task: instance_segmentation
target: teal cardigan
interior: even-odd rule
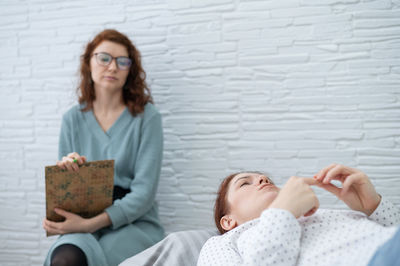
[[[143,113],[132,116],[127,107],[106,133],[98,123],[92,111],[83,112],[79,110],[84,106],[76,105],[63,115],[59,145],[59,159],[73,152],[86,156],[88,161],[111,159],[115,159],[114,184],[132,190],[124,198],[117,200],[105,210],[108,214],[112,222],[112,229],[116,229],[126,224],[131,223],[139,219],[159,224],[158,215],[155,199],[161,168],[163,148],[163,137],[161,115],[152,104],[148,103]]]

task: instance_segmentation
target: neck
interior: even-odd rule
[[[122,96],[122,90],[118,90],[113,92],[107,91],[103,89],[96,89],[95,87],[96,98],[93,103],[93,106],[95,113],[106,113],[119,110],[125,107]]]

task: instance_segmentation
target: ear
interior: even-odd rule
[[[238,224],[236,220],[230,215],[224,215],[220,220],[220,224],[223,229],[227,231],[229,231],[235,228]]]

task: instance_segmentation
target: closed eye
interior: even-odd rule
[[[250,185],[249,184],[248,182],[244,182],[239,186],[242,187],[246,185]]]

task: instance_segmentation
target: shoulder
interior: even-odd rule
[[[237,232],[233,233],[233,235],[231,231],[222,235],[214,236],[208,239],[201,249],[198,261],[198,266],[209,265],[241,265],[241,259],[238,252],[235,241],[236,236],[234,236]]]
[[[208,239],[201,249],[201,251],[200,255],[204,255],[203,256],[210,253],[213,253],[221,249],[227,241],[226,235],[217,235],[219,236],[214,236]]]
[[[298,220],[303,222],[324,221],[322,220],[327,221],[331,220],[336,222],[339,221],[358,220],[367,218],[366,214],[362,213],[363,212],[353,210],[337,209],[318,209],[316,213],[311,216],[298,218],[300,219]]]
[[[63,117],[63,122],[72,122],[77,120],[81,116],[82,110],[81,112],[82,106],[80,105],[76,105],[72,107],[69,110],[64,113],[62,119]]]
[[[232,230],[221,235],[212,236],[212,237],[208,239],[203,247],[206,250],[214,250],[223,247],[227,248],[231,248],[235,246],[234,242],[235,243],[237,239],[243,232],[242,230],[238,230],[238,226],[236,228]]]
[[[146,124],[152,121],[160,121],[161,119],[161,115],[157,108],[151,103],[147,103],[145,106],[144,111],[139,115],[141,116],[143,120],[143,124]]]
[[[150,102],[146,104],[144,110],[143,115],[146,117],[156,115],[160,115],[160,113],[158,109],[151,103]]]

